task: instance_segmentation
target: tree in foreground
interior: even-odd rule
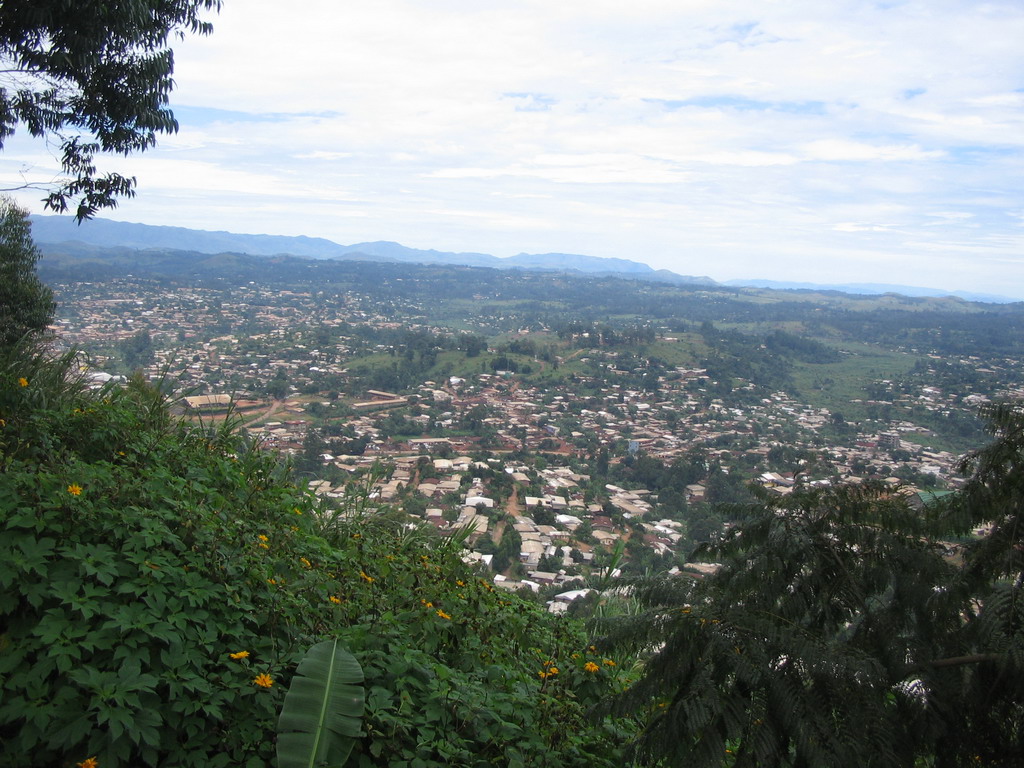
[[[34,270],[40,254],[31,237],[31,227],[27,212],[7,198],[0,198],[0,347],[10,347],[27,335],[36,335],[45,330],[52,320],[55,306],[51,290],[40,281]]]
[[[117,198],[134,195],[135,179],[112,173],[98,174],[94,159],[99,152],[130,154],[154,146],[157,134],[176,132],[177,124],[167,102],[173,86],[173,55],[168,45],[169,37],[187,32],[206,35],[213,27],[201,18],[202,11],[219,10],[220,0],[124,0],[120,2],[44,0],[4,0],[0,8],[0,150],[20,123],[31,135],[56,145],[65,179],[52,186],[45,200],[47,208],[63,213],[72,205],[79,220],[92,217],[99,209],[116,206]]]
[[[653,718],[635,750],[642,764],[699,766],[936,766],[1016,766],[1024,764],[1024,611],[1024,544],[1020,516],[1024,494],[1024,416],[1019,407],[997,406],[987,412],[996,440],[963,463],[972,473],[967,487],[944,507],[918,512],[890,488],[865,486],[797,492],[783,498],[764,496],[747,510],[747,522],[703,553],[723,564],[718,574],[703,581],[664,578],[636,590],[648,612],[613,629],[609,638],[621,648],[648,654],[642,680],[617,699],[612,707],[649,710]],[[975,540],[968,535],[986,522],[992,532]]]

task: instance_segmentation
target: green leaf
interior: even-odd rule
[[[277,755],[279,768],[337,768],[345,763],[360,733],[360,723],[364,708],[363,673],[358,661],[334,639],[321,642],[311,647],[300,663],[285,698],[278,723]]]

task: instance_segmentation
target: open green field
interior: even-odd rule
[[[841,412],[848,418],[864,418],[863,406],[851,400],[862,400],[869,397],[863,387],[873,381],[904,376],[918,360],[918,356],[894,351],[863,343],[845,342],[837,347],[845,354],[839,362],[822,364],[794,362],[792,372],[795,389],[801,399],[811,405]]]
[[[930,434],[907,433],[902,435],[902,440],[919,445],[928,450],[948,451],[958,455],[981,447],[981,444],[965,444],[964,441],[944,437],[934,433]]]
[[[490,296],[481,299],[447,298],[423,308],[430,322],[455,331],[462,331],[493,336],[516,331],[527,322],[527,316],[534,317],[538,312],[538,303],[532,300],[520,299],[503,299]],[[559,302],[547,301],[543,307],[543,314],[557,317],[570,311],[567,306]]]
[[[646,346],[645,351],[645,356],[658,358],[671,366],[696,367],[709,351],[700,334],[681,332],[670,335],[676,341],[660,340]]]

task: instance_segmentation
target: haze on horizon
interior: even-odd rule
[[[496,254],[562,252],[631,259],[683,274],[832,283],[873,282],[976,291],[1024,299],[1024,5],[1014,0],[978,3],[955,0],[820,3],[809,0],[756,4],[726,0],[549,3],[385,0],[360,7],[310,0],[287,10],[268,0],[229,0],[214,20],[214,35],[175,44],[175,112],[182,130],[143,155],[102,159],[100,167],[139,177],[138,197],[100,216],[126,221],[245,233],[316,236],[344,243],[390,239],[417,248]],[[54,176],[58,165],[41,143],[26,140],[21,132],[0,154],[0,187]],[[33,212],[42,213],[38,192],[17,195]]]

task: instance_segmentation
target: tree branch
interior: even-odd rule
[[[998,660],[1003,657],[999,654],[977,654],[931,660],[906,667],[907,672],[930,668],[940,668],[960,666]]]

